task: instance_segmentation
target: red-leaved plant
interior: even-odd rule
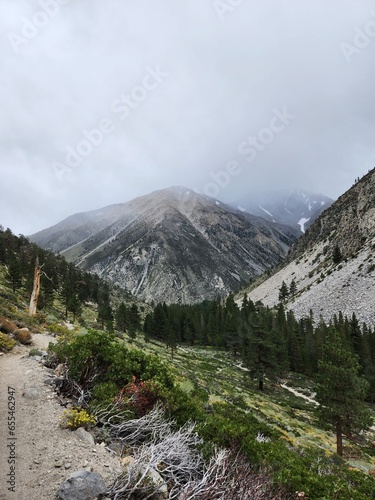
[[[133,374],[132,381],[122,388],[117,397],[116,403],[120,406],[129,405],[130,407],[135,413],[137,417],[141,417],[148,413],[152,409],[159,398],[157,388],[150,382],[139,381]]]

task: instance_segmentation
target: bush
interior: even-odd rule
[[[32,336],[31,332],[27,329],[18,329],[13,332],[13,335],[16,340],[22,344],[27,345],[31,344],[32,340]]]
[[[36,348],[32,348],[29,352],[29,357],[38,356],[42,356],[42,352],[38,349]]]
[[[141,392],[146,389],[145,383],[147,383],[147,389],[158,396],[162,396],[165,392],[174,388],[174,382],[171,371],[156,356],[148,355],[138,350],[129,350],[115,339],[114,335],[107,332],[91,330],[87,334],[77,335],[71,342],[65,338],[59,339],[56,345],[50,345],[49,351],[56,355],[59,361],[68,364],[70,379],[86,391],[92,393],[93,398],[92,405],[108,404],[109,400],[115,398],[122,390],[131,392],[130,384],[137,380],[137,388],[133,387],[135,393],[126,396],[135,398],[136,393],[140,396]],[[140,402],[138,410],[142,413]]]
[[[10,351],[16,344],[16,342],[7,335],[3,333],[0,332],[0,351],[5,352]]]

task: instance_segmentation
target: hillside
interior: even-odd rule
[[[234,209],[218,201],[180,187],[174,187],[142,196],[126,203],[72,216],[58,224],[31,236],[31,240],[45,248],[60,253],[83,269],[107,279],[147,302],[156,301],[189,303],[212,298],[218,295],[224,297],[231,291],[240,289],[253,278],[281,261],[296,238],[297,231],[287,226],[278,225]]]
[[[256,391],[256,383],[249,375],[248,369],[229,353],[208,347],[179,345],[172,355],[164,343],[153,340],[145,342],[139,331],[135,338],[117,333],[117,339],[105,332],[92,333],[77,322],[66,329],[62,305],[56,301],[54,308],[48,307],[45,317],[29,318],[25,312],[23,292],[14,294],[4,280],[4,269],[0,267],[0,290],[3,300],[2,313],[17,321],[18,326],[29,327],[33,333],[31,345],[17,346],[14,351],[0,355],[0,379],[3,388],[10,386],[16,389],[18,438],[22,451],[16,462],[17,471],[16,492],[20,500],[50,499],[71,474],[79,470],[97,473],[104,479],[108,498],[114,498],[114,486],[121,474],[127,476],[133,467],[141,469],[147,457],[147,442],[139,448],[127,445],[125,456],[119,455],[113,436],[104,433],[100,426],[90,429],[91,437],[60,428],[61,416],[72,400],[56,393],[53,388],[61,379],[61,366],[54,371],[44,366],[46,358],[40,354],[49,341],[59,340],[61,351],[82,359],[86,376],[92,348],[100,347],[95,356],[104,356],[110,342],[119,352],[124,345],[131,360],[150,360],[143,375],[145,381],[155,367],[167,371],[175,380],[173,399],[165,402],[178,420],[196,418],[197,429],[204,438],[206,453],[211,445],[232,447],[241,442],[241,451],[249,462],[237,468],[238,455],[224,455],[231,461],[218,470],[220,488],[226,488],[224,499],[241,500],[248,498],[290,500],[298,498],[296,490],[312,500],[335,498],[337,493],[363,500],[373,498],[375,482],[367,473],[375,469],[375,462],[370,444],[375,438],[373,430],[363,435],[361,441],[344,440],[344,462],[335,457],[335,435],[322,428],[317,420],[314,382],[299,374],[285,374],[284,381],[268,382],[264,392]],[[169,471],[163,467],[178,453],[173,439],[183,440],[188,427],[184,426],[175,434],[168,435],[167,447],[168,453],[163,456],[164,466],[158,469],[161,476]],[[92,326],[95,310],[86,307],[82,317],[87,328]],[[110,373],[111,362],[121,362],[121,357],[109,354],[104,374]],[[166,449],[162,441],[151,450],[156,454]],[[252,496],[241,496],[242,488],[254,488]],[[124,374],[117,372],[117,378],[129,376],[127,368]],[[3,480],[0,485],[0,494],[6,493]],[[141,421],[134,420],[135,429],[141,428]],[[78,340],[82,347],[74,351],[73,346]],[[162,373],[158,372],[159,388],[163,380]],[[137,362],[132,369],[143,370]],[[213,487],[206,477],[206,488]],[[120,498],[127,499],[132,497],[124,493]],[[7,463],[1,470],[2,475],[7,469]],[[72,377],[74,365],[69,365]],[[95,442],[82,441],[83,437]],[[96,341],[91,345],[90,336]],[[107,392],[113,389],[107,384]]]
[[[279,291],[283,281],[289,286],[294,278],[298,292],[289,299],[286,305],[288,309],[292,309],[298,317],[307,316],[311,309],[316,319],[322,316],[326,321],[339,311],[349,316],[354,312],[360,320],[371,326],[375,324],[375,311],[373,307],[373,298],[375,294],[375,263],[374,259],[375,241],[375,169],[373,169],[329,207],[294,245],[283,266],[272,276],[248,290],[250,298],[255,301],[261,300],[266,305],[273,306],[279,302]],[[338,252],[338,257],[334,258],[334,251]]]

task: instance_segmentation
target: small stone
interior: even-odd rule
[[[89,464],[90,463],[86,460],[85,460],[82,465],[85,469]]]
[[[105,447],[105,442],[101,442],[100,445],[101,447]]]
[[[80,440],[85,442],[90,445],[93,446],[95,445],[95,441],[92,435],[87,431],[83,428],[81,427],[74,431],[74,433]]]
[[[102,464],[105,465],[103,466],[109,468],[110,466],[110,464],[106,463]]]
[[[122,455],[123,447],[121,444],[117,443],[113,442],[115,443],[110,443],[106,448],[108,452],[113,453],[115,453],[120,456]]]
[[[68,463],[68,462],[64,464],[64,466],[66,470],[70,468],[71,468],[71,463]]]
[[[24,392],[21,394],[26,398],[34,400],[39,398],[41,394],[40,393],[39,389],[36,387],[27,387],[29,388],[25,388]]]
[[[127,456],[120,459],[120,462],[123,467],[128,468],[134,467],[135,463],[135,461],[134,457],[130,456]]]
[[[59,461],[57,461],[56,463],[55,461],[54,467],[57,468],[61,468],[63,465],[63,463]]]
[[[34,464],[35,464],[39,465],[40,463],[40,461],[36,459],[34,459]]]

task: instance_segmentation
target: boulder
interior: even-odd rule
[[[4,317],[0,316],[0,331],[7,333],[12,333],[16,330],[18,329],[17,325]]]
[[[96,498],[102,499],[107,489],[103,478],[98,474],[84,470],[80,470],[69,475],[67,479],[63,482],[58,491],[57,496],[60,500],[92,500]]]

